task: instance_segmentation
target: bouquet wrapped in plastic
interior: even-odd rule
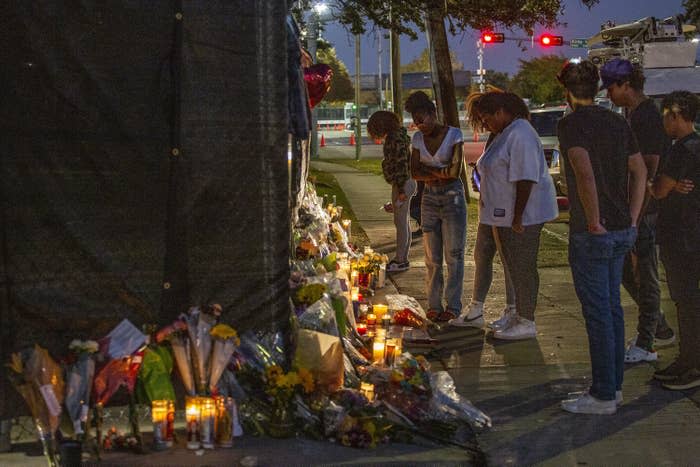
[[[410,296],[401,294],[388,294],[386,298],[389,310],[392,314],[392,320],[394,324],[417,328],[426,328],[429,321],[425,312],[416,299]]]
[[[208,387],[207,373],[211,351],[213,343],[210,331],[217,324],[221,311],[221,306],[217,304],[213,304],[205,307],[193,307],[189,309],[187,313],[182,315],[181,319],[187,323],[187,332],[190,342],[190,349],[192,365],[194,376],[195,387],[198,394],[205,394]]]
[[[233,354],[236,347],[241,343],[235,330],[231,327],[225,324],[218,324],[211,329],[210,333],[214,341],[213,348],[210,360],[209,379],[209,388],[212,393],[216,392],[217,385],[222,374],[229,362]]]
[[[54,434],[58,426],[61,412],[61,405],[64,400],[64,382],[62,369],[52,358],[44,348],[35,344],[34,348],[18,353],[12,354],[9,365],[9,378],[13,385],[26,401],[36,425],[37,431],[44,449],[44,454],[51,466],[56,466]]]
[[[138,374],[137,385],[138,400],[149,404],[155,400],[175,400],[175,394],[171,379],[171,375],[173,367],[173,358],[167,347],[163,345],[150,345],[145,350],[142,363]]]
[[[185,390],[188,395],[195,395],[195,390],[194,377],[191,362],[190,342],[185,332],[175,332],[170,335],[169,338],[173,355],[173,358],[176,364]]]
[[[93,341],[83,341],[75,340],[70,343],[69,348],[76,356],[76,360],[68,369],[66,373],[66,386],[65,405],[69,416],[73,424],[74,432],[77,438],[81,438],[84,433],[87,420],[90,403],[90,398],[95,372],[95,365],[94,354],[98,352],[99,346],[97,342]]]

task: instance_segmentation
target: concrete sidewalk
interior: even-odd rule
[[[623,389],[625,402],[615,416],[585,416],[568,414],[559,408],[559,402],[570,392],[584,390],[589,382],[590,369],[586,331],[568,268],[541,268],[539,302],[537,312],[538,340],[515,342],[494,341],[479,330],[438,329],[433,332],[439,343],[433,348],[424,348],[434,368],[450,370],[460,392],[493,418],[494,428],[480,436],[480,447],[485,452],[490,465],[700,465],[697,447],[700,436],[700,391],[674,392],[664,390],[650,378],[657,365],[643,364],[628,366]],[[392,256],[395,234],[391,215],[378,210],[389,199],[390,189],[381,177],[359,172],[346,166],[314,161],[312,167],[333,173],[346,194],[359,221],[375,248]],[[421,239],[415,239],[411,249],[411,270],[390,276],[390,280],[399,292],[413,296],[426,306],[424,282],[425,267]],[[486,320],[498,318],[505,301],[502,269],[496,264],[493,284],[487,300]],[[623,292],[627,337],[636,333],[637,310],[630,298]],[[469,242],[466,259],[464,304],[469,300],[473,276],[472,242]],[[673,328],[677,328],[675,308],[663,286],[662,305]],[[665,366],[676,356],[677,347],[660,350],[658,366]],[[477,226],[469,224],[468,228],[471,232]]]

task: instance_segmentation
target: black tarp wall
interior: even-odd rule
[[[9,352],[36,342],[48,347],[54,355],[64,355],[71,338],[99,338],[125,317],[137,324],[170,321],[193,304],[217,302],[224,306],[224,320],[240,329],[284,327],[288,306],[288,209],[285,2],[277,0],[98,1],[15,0],[6,3],[0,16],[1,101],[0,106],[0,284],[1,359],[5,363]],[[14,411],[5,377],[2,369],[0,420]]]

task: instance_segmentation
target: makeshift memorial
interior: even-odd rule
[[[314,382],[312,374],[306,368],[300,368],[296,371],[284,372],[281,367],[275,365],[268,368],[265,373],[266,385],[266,393],[270,396],[273,410],[268,425],[268,432],[271,436],[281,438],[292,436],[295,430],[293,418],[293,411],[291,404],[294,395],[299,391],[308,394],[314,390]]]
[[[196,396],[187,396],[185,409],[186,411],[187,442],[186,447],[191,450],[195,450],[200,448],[200,413],[199,398]]]
[[[219,396],[215,398],[216,402],[216,421],[215,438],[217,446],[225,448],[229,448],[233,446],[235,410],[236,408],[234,399],[230,397]]]
[[[196,389],[198,394],[205,394],[208,388],[207,373],[210,355],[212,347],[212,338],[210,332],[213,327],[217,322],[222,310],[220,305],[215,304],[204,306],[190,308],[186,314],[181,315],[181,319],[187,323],[187,332],[190,342],[191,359]]]
[[[49,466],[53,467],[57,465],[55,435],[61,412],[61,404],[64,400],[64,380],[61,368],[51,357],[46,349],[36,345],[32,348],[18,353],[13,353],[9,365],[8,378],[27,404],[32,415],[43,450]]]
[[[151,417],[153,425],[153,448],[156,450],[163,450],[168,447],[166,442],[167,436],[168,414],[168,400],[153,400],[151,404]]]

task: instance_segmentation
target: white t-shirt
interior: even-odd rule
[[[440,146],[435,154],[430,154],[425,144],[422,132],[418,131],[412,136],[412,147],[420,152],[420,162],[429,167],[443,168],[449,165],[453,152],[453,148],[455,144],[461,144],[463,140],[462,131],[458,128],[448,126],[448,130]]]
[[[481,177],[479,221],[483,224],[508,228],[512,225],[516,194],[516,182],[525,180],[534,182],[529,198],[524,210],[522,222],[524,226],[544,223],[557,217],[558,213],[554,183],[549,173],[539,136],[527,120],[516,119],[498,135],[494,139],[477,161],[477,168]]]

